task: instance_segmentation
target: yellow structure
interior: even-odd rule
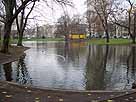
[[[73,39],[71,40],[78,39],[86,39],[86,34],[70,34],[69,37],[69,39]]]

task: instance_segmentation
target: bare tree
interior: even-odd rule
[[[132,43],[135,43],[135,38],[136,36],[135,31],[136,27],[135,29],[136,24],[135,26],[136,21],[135,23],[136,19],[135,17],[136,15],[136,11],[134,7],[134,2],[133,2],[130,0],[125,0],[128,1],[129,5],[130,5],[130,9],[128,11],[129,18],[128,31],[129,34],[132,39]],[[134,18],[133,22],[134,20],[133,28],[134,26],[133,32],[132,34],[131,29],[132,25],[131,27],[132,22],[132,18]],[[133,15],[133,16],[132,17],[132,15]]]
[[[24,9],[25,9],[26,6],[30,3],[37,1],[38,0],[32,0],[34,1],[30,0],[22,0],[24,1],[20,4],[21,3],[18,3],[18,7],[15,11],[15,8],[17,4],[16,0],[2,0],[1,2],[3,3],[1,3],[3,7],[4,13],[0,15],[1,21],[2,22],[4,23],[4,37],[2,45],[1,52],[6,53],[8,53],[9,40],[11,31],[11,27],[13,22],[20,12]]]
[[[27,24],[28,18],[34,8],[35,4],[36,1],[34,1],[28,13],[27,12],[27,16],[25,13],[25,9],[24,8],[21,12],[21,15],[19,16],[17,16],[16,21],[17,28],[18,34],[19,38],[18,36],[18,41],[17,46],[24,46],[22,45],[23,35],[24,31]],[[21,0],[21,3],[23,3],[23,0]],[[16,8],[17,10],[17,7]],[[26,15],[26,16],[25,17],[25,15]],[[18,19],[18,17],[19,17],[19,18]]]
[[[58,20],[57,25],[56,23],[57,30],[55,32],[57,37],[58,35],[58,37],[61,36],[65,36],[65,40],[67,41],[68,39],[68,35],[70,30],[69,27],[71,20],[69,16],[67,15],[63,15],[65,16],[61,16]]]
[[[2,4],[1,8],[2,7],[3,7],[2,10],[3,11],[5,12],[1,13],[0,11],[0,21],[4,23],[4,37],[2,45],[1,52],[6,53],[8,53],[9,40],[11,31],[11,27],[13,22],[17,17],[20,12],[25,9],[25,7],[34,2],[38,1],[40,0],[22,0],[22,3],[21,0],[1,0],[0,4]],[[55,1],[57,3],[58,3],[63,6],[66,5],[71,5],[71,2],[68,0],[52,0]],[[44,0],[42,0],[46,2],[48,1]],[[16,4],[17,6],[19,8],[16,8]]]
[[[92,6],[91,7],[91,9],[93,9],[97,14],[98,15],[101,22],[106,35],[106,41],[109,42],[109,34],[108,23],[109,15],[110,15],[113,8],[113,5],[115,0],[88,0],[88,5]]]
[[[136,9],[134,12],[134,21],[133,34],[132,39],[133,43],[136,43],[135,38],[136,40]]]
[[[1,39],[2,27],[1,22],[0,25],[0,41]]]
[[[135,43],[135,36],[136,38],[135,30],[136,26],[135,28],[135,22],[136,24],[135,19],[135,14],[136,16],[135,12],[136,13],[135,5],[134,1],[128,0],[124,0],[126,1],[122,0],[124,1],[117,3],[118,5],[116,6],[116,10],[112,13],[111,17],[111,21],[115,24],[124,28],[127,29],[128,33],[128,36],[129,34],[132,40],[132,43]],[[124,3],[122,2],[126,2],[127,6],[123,7],[121,3]],[[120,8],[119,6],[120,4]]]

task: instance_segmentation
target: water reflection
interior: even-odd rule
[[[25,52],[26,54],[21,57],[18,61],[8,64],[0,66],[0,80],[5,80],[18,82],[20,84],[25,84],[34,86],[54,88],[70,89],[81,90],[119,90],[130,89],[132,84],[136,79],[136,47],[134,46],[109,46],[89,45],[85,42],[71,42],[67,43],[61,42],[25,42],[25,46],[31,47],[31,49],[30,49]]]
[[[26,85],[30,84],[31,86],[32,82],[32,81],[29,75],[29,73],[25,63],[25,58],[26,54],[24,54],[24,55],[20,57],[20,59],[15,63],[17,63],[16,74],[15,79],[16,77],[16,82],[20,83],[21,84],[28,84]]]
[[[136,80],[136,47],[133,46],[132,48],[131,46],[131,50],[127,58],[127,77],[129,80],[129,72],[132,80],[133,79],[135,82]],[[128,79],[128,83],[129,85],[129,81]]]
[[[65,57],[65,63],[67,66],[71,64],[76,67],[79,67],[80,70],[81,67],[79,66],[85,65],[85,63],[84,63],[86,60],[87,47],[87,43],[85,42],[71,42],[67,43],[66,41],[63,46],[56,43],[55,47],[56,45],[56,51],[57,55],[61,55]],[[59,61],[59,58],[58,61],[60,64],[61,65],[65,64],[62,62],[64,61]]]
[[[20,84],[28,84],[26,85],[32,84],[31,77],[30,79],[29,73],[25,64],[24,58],[25,60],[25,54],[22,56],[21,56],[19,60],[13,63],[9,63],[2,65],[1,64],[0,71],[0,79],[3,80],[5,79],[7,81],[12,81],[16,82]]]
[[[89,90],[100,90],[105,89],[105,83],[106,85],[105,78],[105,74],[107,73],[105,73],[107,61],[108,54],[109,48],[108,44],[107,46],[97,46],[97,48],[94,48],[95,46],[88,45],[90,46],[88,47],[89,49],[87,60],[86,67],[86,89]],[[101,50],[104,49],[106,50]],[[98,50],[95,50],[96,49]]]
[[[3,67],[5,74],[6,81],[12,81],[13,80],[12,77],[12,70],[11,63],[7,63],[9,64],[4,64]]]

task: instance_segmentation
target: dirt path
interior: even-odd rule
[[[34,88],[23,86],[18,85],[13,83],[2,81],[4,82],[0,82],[0,102],[97,102],[105,100],[107,100],[103,102],[114,102],[108,99],[114,99],[114,97],[122,96],[130,94],[135,93],[135,91],[125,91],[121,92],[105,91],[80,91],[74,92],[76,91],[57,90],[42,89]],[[118,101],[121,102],[126,102],[124,101]],[[133,102],[132,100],[131,102]],[[136,95],[135,96],[136,98]]]

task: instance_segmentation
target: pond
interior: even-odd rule
[[[84,42],[72,42],[68,43],[60,42],[46,42],[26,41],[28,42],[24,42],[24,45],[31,48],[29,50],[25,51],[25,54],[17,61],[3,65],[0,65],[0,80],[5,80],[9,81],[16,82],[22,85],[26,85],[43,88],[57,88],[61,89],[80,90],[122,90],[131,89],[132,84],[136,79],[136,47],[132,46],[123,46],[93,45],[89,45],[88,43]]]

